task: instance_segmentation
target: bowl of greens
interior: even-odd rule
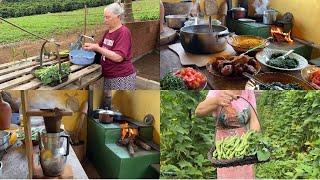
[[[273,72],[268,72],[266,73],[262,73],[254,76],[259,80],[259,81],[263,83],[263,85],[258,84],[258,83],[251,79],[246,83],[245,88],[247,90],[278,90],[279,87],[284,90],[312,90],[314,89],[311,85],[306,82],[291,75],[285,73]]]
[[[52,65],[46,65],[41,67],[39,66],[31,70],[31,73],[37,78],[45,85],[51,86],[52,87],[62,83],[68,80],[68,76],[71,72],[70,65],[69,63],[62,63],[61,66],[61,74],[59,71],[59,66],[58,64]]]
[[[298,71],[304,68],[308,65],[308,61],[303,57],[295,53],[290,54],[289,56],[284,59],[285,60],[278,58],[288,52],[284,50],[271,49],[267,48],[262,51],[261,51],[256,54],[256,58],[259,62],[268,67],[279,70],[286,71]]]

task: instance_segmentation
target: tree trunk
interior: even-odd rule
[[[132,0],[124,0],[124,12],[123,21],[124,23],[133,22],[134,20],[132,8]]]

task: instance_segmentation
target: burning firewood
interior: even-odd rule
[[[137,138],[136,142],[139,146],[148,151],[152,150],[151,149],[151,147],[142,141],[138,139]]]
[[[284,32],[283,31],[281,28],[277,27],[272,27],[271,29],[271,33],[275,40],[275,41],[280,42],[286,42],[291,43],[294,41],[291,38],[291,32],[286,33]]]
[[[129,144],[130,139],[128,138],[124,138],[126,139],[119,139],[118,142],[119,144],[125,146]]]
[[[127,146],[129,153],[131,156],[134,155],[135,152],[134,147],[134,141],[132,140],[130,140]]]

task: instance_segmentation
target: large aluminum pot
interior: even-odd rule
[[[187,15],[167,15],[166,17],[165,15],[166,22],[168,27],[175,29],[179,29],[184,26],[184,24],[187,20]]]
[[[209,26],[207,25],[192,25],[194,26],[189,26],[181,28],[180,33],[181,43],[185,51],[196,54],[208,54],[217,53],[225,50],[227,45],[227,41],[226,37],[230,34],[227,27],[216,25],[212,25],[213,32],[209,32]]]
[[[69,156],[69,143],[70,139],[69,136],[65,134],[63,130],[62,130],[58,133],[48,133],[44,130],[40,133],[39,131],[40,142],[39,140],[40,158],[40,162],[44,175],[54,177],[61,175],[64,169],[67,159],[68,154]]]
[[[264,11],[263,18],[263,23],[268,25],[273,24],[276,22],[277,16],[277,11],[273,10],[269,9],[271,10],[268,10]]]

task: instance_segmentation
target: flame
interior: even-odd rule
[[[281,28],[277,27],[272,27],[271,29],[271,33],[273,37],[276,37],[274,38],[278,41],[282,41],[281,40],[278,36],[280,35],[282,39],[283,40],[289,43],[291,43],[294,41],[291,38],[291,31],[288,33],[284,33]]]
[[[120,124],[121,132],[121,138],[122,140],[126,138],[135,138],[138,134],[138,129],[134,128],[131,128],[128,123],[122,123],[124,124]]]

